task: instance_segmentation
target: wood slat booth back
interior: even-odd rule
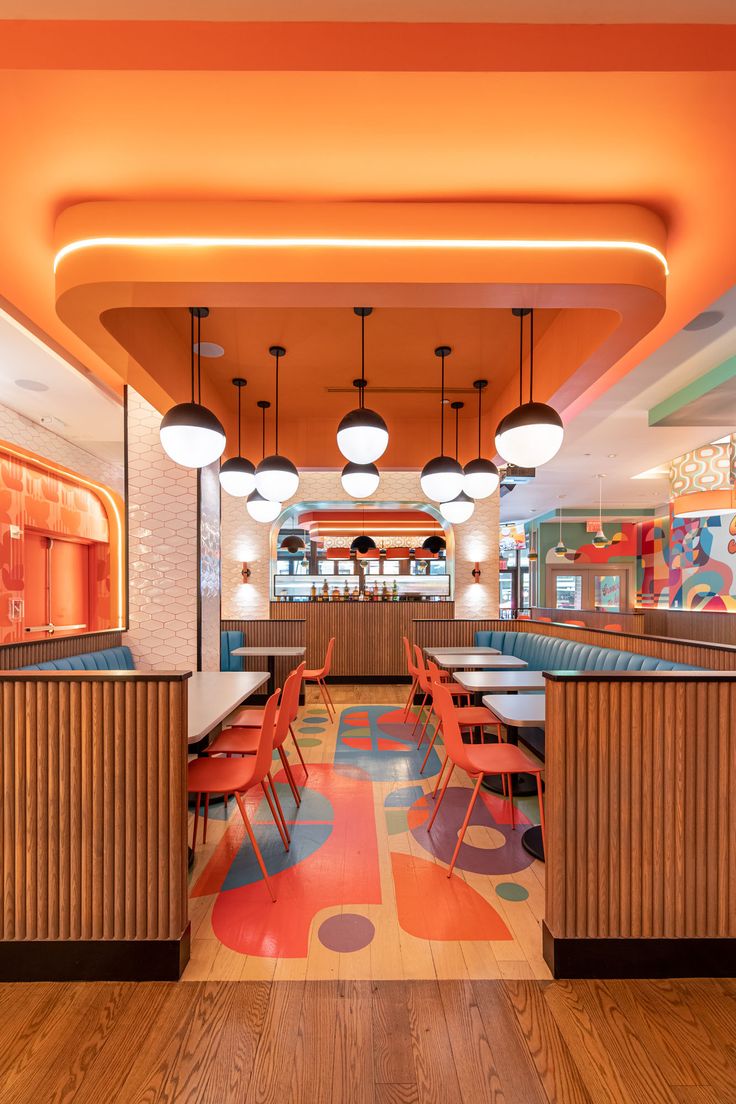
[[[731,976],[736,963],[736,673],[587,673],[555,674],[546,680],[546,860],[545,955],[556,976]]]
[[[641,633],[645,631],[644,617],[643,612],[639,611],[617,613],[586,609],[580,610],[563,610],[555,608],[533,607],[531,611],[531,616],[534,621],[542,617],[557,623],[563,623],[575,620],[584,621],[587,627],[603,629],[609,624],[619,624],[622,630],[628,633]]]
[[[512,620],[414,621],[414,640],[421,646],[450,646],[472,644],[475,631],[502,631],[533,632],[608,648],[613,648],[714,670],[736,670],[736,647],[701,641],[683,640],[566,626],[522,619]]]
[[[0,978],[129,977],[177,977],[188,953],[186,770],[187,758],[187,675],[69,671],[16,673],[0,675],[0,788],[3,804],[0,826],[0,874],[4,891],[0,924]]]
[[[60,636],[41,641],[0,646],[0,670],[16,670],[21,667],[80,654],[91,651],[119,647],[123,642],[123,636],[121,632],[114,631],[76,636]]]
[[[645,609],[643,612],[644,630],[646,634],[706,641],[736,646],[736,614],[723,612],[659,609]]]
[[[304,616],[306,631],[307,666],[311,668],[322,665],[330,636],[336,639],[332,668],[332,677],[348,679],[401,678],[407,674],[402,638],[405,634],[411,641],[413,628],[423,604],[417,603],[390,602],[362,603],[317,602],[313,603],[273,603],[271,608],[272,626],[283,618]],[[454,603],[433,603],[433,624],[441,624],[454,616]],[[250,644],[249,623],[242,623]]]

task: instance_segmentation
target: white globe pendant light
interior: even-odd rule
[[[256,488],[248,496],[246,502],[246,509],[250,516],[256,521],[265,523],[274,521],[281,511],[283,505],[280,501],[266,499]],[[265,455],[265,441],[266,433],[265,426],[266,412],[270,407],[270,402],[266,400],[260,400],[256,403],[262,413],[262,455]]]
[[[446,521],[456,524],[461,524],[467,521],[472,516],[475,506],[473,499],[462,489],[459,494],[450,500],[441,502],[440,507],[440,513]],[[463,402],[457,401],[450,404],[455,412],[455,432],[456,460],[459,456],[459,412],[464,406]]]
[[[440,503],[454,499],[462,491],[464,475],[462,467],[456,459],[444,455],[445,358],[450,355],[452,350],[449,346],[440,346],[435,349],[435,355],[441,358],[441,402],[440,425],[440,454],[425,464],[420,476],[420,485],[425,496]]]
[[[215,414],[201,403],[201,369],[199,348],[197,352],[197,402],[195,398],[194,322],[197,317],[198,332],[201,331],[201,319],[208,316],[209,310],[205,307],[190,308],[191,326],[190,356],[191,370],[191,401],[175,405],[164,416],[160,425],[160,439],[162,447],[169,458],[179,465],[188,468],[202,468],[219,459],[225,449],[226,439],[224,428]]]
[[[536,468],[550,461],[560,449],[564,436],[564,427],[558,412],[548,404],[533,402],[533,360],[534,356],[533,311],[527,308],[514,308],[513,312],[520,320],[520,401],[518,406],[501,420],[496,431],[495,441],[498,451],[507,462],[522,467]],[[530,375],[529,402],[522,402],[523,318],[530,314]]]
[[[274,521],[278,516],[282,509],[282,503],[276,501],[263,498],[256,488],[248,497],[246,501],[246,509],[250,516],[257,522],[265,523]]]
[[[374,464],[361,465],[349,462],[343,469],[341,475],[342,488],[352,497],[358,499],[365,499],[376,491],[380,482],[380,473]]]
[[[364,407],[366,382],[365,377],[365,318],[372,314],[373,307],[355,307],[353,312],[361,318],[361,378],[352,382],[359,390],[359,406],[344,416],[339,424],[337,432],[337,445],[344,458],[353,464],[364,465],[371,464],[380,458],[387,448],[389,437],[387,426],[382,417],[376,412]]]
[[[499,486],[500,477],[498,469],[493,461],[483,458],[481,454],[481,403],[482,393],[487,385],[487,380],[474,380],[473,386],[478,391],[478,457],[468,462],[464,468],[463,491],[472,499],[477,500],[484,499],[491,496]]]
[[[287,353],[284,347],[274,345],[269,348],[269,352],[275,359],[275,453],[264,457],[255,470],[255,488],[263,498],[281,503],[295,495],[299,485],[299,474],[294,464],[286,457],[279,454],[279,359]]]
[[[222,489],[228,494],[234,497],[247,497],[255,488],[255,468],[251,461],[241,455],[241,393],[247,382],[244,378],[238,377],[231,380],[237,390],[238,454],[224,462],[220,469],[219,478]]]

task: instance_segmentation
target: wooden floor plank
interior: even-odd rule
[[[372,983],[372,1019],[374,1080],[376,1084],[415,1084],[416,1074],[409,1017],[407,994],[409,986],[401,982],[387,982],[380,981]]]
[[[471,986],[491,1048],[495,1068],[501,1085],[504,1104],[547,1104],[547,1097],[505,990],[506,982],[486,981],[474,981]]]
[[[283,1049],[282,1060],[287,1053],[293,1060],[293,1070],[288,1100],[294,1104],[311,1104],[315,1101],[330,1099],[332,1082],[335,1035],[335,1022],[338,988],[336,981],[312,982],[304,986],[300,1018],[295,1040]]]
[[[252,1074],[255,1057],[265,1020],[270,997],[271,984],[267,982],[245,982],[232,985],[233,995],[228,1018],[220,1032],[217,1048],[213,1056],[202,1096],[203,1101],[224,1102],[243,1099]]]
[[[474,1104],[479,1100],[508,1100],[507,1094],[503,1091],[486,1030],[470,983],[461,981],[451,981],[440,983],[439,989],[462,1100],[466,1104]]]
[[[247,1093],[241,1098],[249,1104],[284,1104],[289,1098],[294,1066],[294,1050],[300,1019],[305,982],[271,983],[269,1001]]]
[[[375,1104],[419,1104],[419,1098],[416,1084],[379,1084],[375,1085]]]
[[[345,981],[338,984],[337,1014],[335,1020],[334,1052],[332,1082],[332,1099],[335,1104],[345,1101],[351,1104],[373,1104],[374,1096],[372,1003],[371,983],[363,981]]]
[[[439,989],[437,981],[420,981],[407,986],[408,995],[409,1019],[414,1057],[419,1104],[459,1104],[462,1100]]]
[[[567,1104],[590,1104],[590,1098],[573,1058],[544,998],[545,985],[532,981],[507,981],[503,987],[508,1000],[515,1013],[525,1044],[549,1101],[563,1101]]]

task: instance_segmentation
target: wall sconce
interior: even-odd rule
[[[248,566],[247,562],[243,562],[242,565],[241,575],[242,577],[243,583],[247,583],[249,580],[251,574],[251,570]]]
[[[473,581],[478,584],[480,579],[481,574],[481,570],[478,562],[476,562],[473,569],[472,573]]]

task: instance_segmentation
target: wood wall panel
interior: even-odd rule
[[[546,681],[546,761],[545,768],[547,833],[545,921],[554,938],[736,938],[736,730],[736,675],[686,675],[675,672],[644,677],[636,674],[563,676]]]
[[[321,666],[331,635],[336,639],[332,669],[332,676],[346,678],[399,678],[407,675],[402,636],[406,635],[411,641],[420,603],[396,602],[356,603],[273,603],[272,617],[306,616],[307,667]],[[455,603],[432,603],[432,615],[443,623],[454,616]]]
[[[644,632],[651,635],[682,638],[736,646],[736,613],[716,613],[705,611],[673,610],[665,609],[645,609],[643,613],[644,623]]]
[[[4,941],[53,940],[179,940],[188,923],[186,775],[187,751],[187,676],[176,674],[118,674],[99,672],[31,672],[0,676],[0,791],[3,795],[0,822],[0,879],[4,890],[0,937]]]
[[[0,670],[16,670],[20,667],[56,659],[119,646],[123,643],[123,633],[116,631],[79,636],[50,638],[46,640],[9,645],[0,646]]]
[[[533,607],[531,611],[532,619],[536,619],[541,616],[548,618],[557,623],[564,623],[571,620],[582,620],[591,628],[604,629],[608,623],[617,623],[621,625],[623,631],[630,633],[644,633],[645,629],[643,612],[631,612],[613,613],[587,609],[579,610],[562,610],[554,608]]]
[[[303,615],[303,607],[297,606],[296,612],[279,619],[265,620],[227,620],[222,622],[222,629],[240,631],[244,633],[246,646],[268,645],[281,646],[307,646],[306,622]],[[275,663],[276,686],[283,687],[287,674],[301,661],[288,657],[277,657]],[[243,657],[244,670],[253,671],[262,671],[267,670],[268,659],[255,657]]]
[[[453,622],[454,629],[440,621],[427,621],[415,629],[415,641],[422,646],[462,644],[472,643],[475,631],[510,631],[531,632],[560,637],[598,646],[614,648],[715,670],[736,670],[736,647],[696,641],[673,639],[566,626],[522,619],[514,620],[470,620]]]

